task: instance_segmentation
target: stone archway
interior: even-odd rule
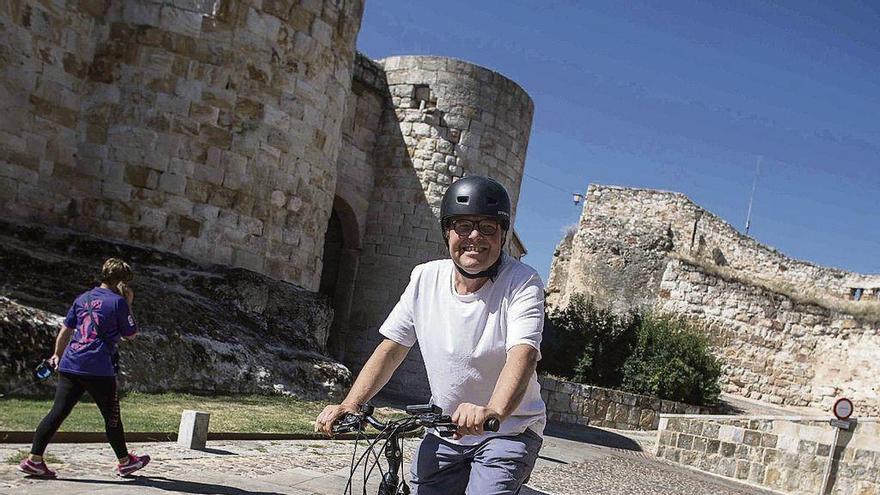
[[[322,273],[319,289],[320,293],[326,295],[330,298],[334,312],[334,318],[327,341],[327,351],[336,360],[344,362],[349,332],[348,333],[354,286],[357,275],[361,248],[360,243],[360,235],[356,216],[350,205],[340,197],[336,195],[325,236]]]

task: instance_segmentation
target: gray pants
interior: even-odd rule
[[[494,437],[474,446],[463,446],[444,441],[435,435],[429,434],[423,439],[413,459],[411,467],[411,485],[413,495],[511,495],[519,493],[521,486],[528,478],[533,468],[543,441],[539,435],[528,429],[523,433],[513,436]]]

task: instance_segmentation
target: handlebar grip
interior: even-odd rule
[[[484,431],[490,431],[495,432],[499,431],[500,426],[500,422],[498,418],[490,418],[484,422],[483,427]]]

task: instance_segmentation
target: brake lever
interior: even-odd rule
[[[436,430],[441,437],[450,437],[454,435],[458,428],[446,429],[437,428]]]
[[[457,424],[453,423],[451,417],[447,415],[442,415],[430,417],[427,415],[421,418],[421,424],[426,427],[434,428],[441,437],[451,437],[457,430]]]
[[[358,415],[349,413],[344,416],[342,420],[335,423],[331,428],[331,432],[335,434],[347,433],[355,431],[363,431],[363,418]]]

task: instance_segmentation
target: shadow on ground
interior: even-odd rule
[[[192,449],[202,452],[209,453],[217,455],[231,456],[235,456],[239,455],[239,454],[226,450],[213,448],[209,448],[205,447],[206,448],[196,448]]]
[[[56,478],[60,481],[79,483],[85,483],[97,485],[112,485],[122,487],[131,487],[136,486],[153,488],[176,493],[197,494],[236,495],[283,495],[282,493],[276,492],[252,491],[223,485],[180,480],[151,476],[139,476],[117,481],[112,480],[92,479]]]
[[[585,443],[614,448],[636,451],[641,451],[643,450],[637,442],[625,436],[612,432],[594,427],[573,425],[551,422],[545,427],[544,435]]]
[[[545,492],[523,485],[519,493],[521,495],[551,495],[546,492]]]

